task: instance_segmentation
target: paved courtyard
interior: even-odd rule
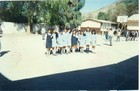
[[[74,81],[79,82],[89,82],[89,84],[92,84],[92,81],[94,86],[92,86],[88,85],[87,87],[92,89],[94,88],[99,89],[98,85],[97,84],[101,83],[100,77],[101,78],[105,78],[107,79],[103,81],[111,80],[107,83],[102,83],[104,84],[108,84],[107,86],[105,85],[101,88],[110,88],[111,84],[116,85],[116,87],[113,87],[114,89],[119,87],[122,86],[122,90],[124,86],[120,85],[124,83],[128,83],[130,79],[127,78],[135,79],[131,82],[136,84],[137,86],[138,63],[137,65],[139,50],[139,42],[137,41],[124,41],[124,37],[123,39],[122,37],[120,42],[115,42],[115,38],[114,36],[113,42],[113,46],[108,46],[109,42],[104,40],[104,36],[99,36],[96,49],[96,54],[90,53],[89,54],[85,53],[78,53],[70,54],[66,55],[66,54],[54,56],[53,55],[49,56],[47,56],[44,54],[46,50],[45,47],[45,41],[43,41],[41,35],[15,34],[4,34],[3,38],[2,39],[2,57],[0,57],[0,73],[9,80],[13,82],[13,84],[16,84],[22,80],[28,80],[27,83],[31,82],[27,79],[38,79],[38,81],[40,77],[49,77],[45,79],[51,79],[51,74],[52,76],[52,80],[54,76],[56,76],[60,77],[60,79],[64,80],[65,85],[67,86],[66,77],[68,76],[68,79],[72,81],[74,79],[71,79],[75,76],[80,79]],[[36,85],[30,85],[32,84],[28,85],[30,89],[32,86],[36,87]],[[115,79],[120,79],[116,82],[121,84],[119,85],[120,84],[115,84],[116,80]],[[137,88],[136,86],[132,86],[132,89]],[[58,84],[56,88],[60,88],[59,85]],[[94,75],[89,77],[90,74],[94,74]],[[83,85],[77,85],[77,86],[81,87]],[[43,79],[38,82],[42,81],[46,81]],[[71,85],[76,85],[72,82]],[[99,73],[98,75],[93,73]],[[113,78],[112,78],[111,74],[113,74]],[[73,71],[75,75],[71,75],[73,74]],[[131,76],[131,73],[135,73],[133,74]],[[127,61],[127,60],[131,60],[132,61]],[[64,74],[67,75],[67,76],[64,76]],[[95,84],[94,82],[98,82]],[[64,89],[63,86],[61,88]],[[55,85],[55,82],[54,84],[51,85]],[[77,88],[78,90],[78,87],[74,87]],[[131,68],[132,66],[133,70]],[[63,74],[61,75],[58,74]],[[80,78],[81,75],[81,80]],[[51,80],[46,80],[49,81]],[[54,88],[56,87],[51,87]],[[25,88],[26,89],[26,85]]]

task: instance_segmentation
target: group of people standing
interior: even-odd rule
[[[122,30],[119,28],[118,28],[114,30],[113,31],[111,27],[110,29],[106,29],[108,30],[105,34],[106,41],[107,40],[111,41],[110,42],[110,46],[112,46],[112,40],[113,36],[116,36],[116,42],[119,42],[121,37],[121,36],[125,37],[125,41],[135,41],[138,37],[139,36],[139,32],[138,31],[134,31],[130,30],[132,31],[126,30]]]
[[[52,55],[61,54],[66,54],[73,53],[77,51],[82,53],[87,52],[87,53],[91,52],[95,53],[95,49],[97,38],[96,30],[90,30],[89,27],[85,30],[86,31],[80,30],[75,29],[75,28],[71,30],[70,28],[64,28],[64,30],[59,31],[59,32],[54,29],[48,29],[46,36],[46,46],[47,52],[44,54],[49,54],[47,55],[54,54]],[[44,34],[43,35],[44,37]]]
[[[126,41],[130,41],[128,40],[133,41],[137,40],[135,39],[138,38],[139,34],[139,32],[137,31],[130,31],[126,30],[124,36],[125,34]]]

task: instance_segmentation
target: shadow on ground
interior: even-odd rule
[[[3,51],[1,52],[0,53],[0,57],[1,57],[8,53],[9,52],[11,51]]]
[[[81,89],[88,90],[108,90],[112,89],[112,90],[116,89],[120,90],[137,90],[138,88],[138,56],[136,56],[131,58],[117,64],[110,65],[102,67],[94,68],[83,70],[76,71],[63,73],[59,74],[50,75],[48,76],[40,77],[29,79],[22,80],[18,81],[10,81],[0,74],[0,89],[5,90],[77,90]],[[33,71],[35,71],[34,69]]]

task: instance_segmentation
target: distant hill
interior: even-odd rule
[[[112,9],[116,7],[116,3],[118,3],[122,1],[123,0],[119,0],[114,3],[104,7],[100,8],[99,10],[93,11],[89,13],[82,13],[83,18],[84,20],[87,19],[91,18],[94,19],[94,18],[97,19],[97,16],[99,12],[106,12],[110,9]]]

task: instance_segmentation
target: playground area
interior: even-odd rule
[[[60,73],[73,71],[91,68],[93,68],[114,64],[116,64],[130,58],[135,56],[139,53],[138,49],[139,47],[138,46],[139,42],[137,41],[127,41],[123,38],[122,37],[120,42],[115,42],[115,36],[113,39],[113,46],[108,46],[109,42],[104,40],[104,36],[99,35],[99,36],[96,49],[96,54],[92,53],[73,53],[66,55],[67,54],[54,56],[53,55],[47,56],[45,54],[46,49],[45,48],[45,40],[42,40],[42,36],[40,35],[26,34],[22,33],[24,34],[4,34],[3,38],[2,39],[2,55],[0,58],[0,71],[4,76],[13,81],[18,80],[43,76]]]

